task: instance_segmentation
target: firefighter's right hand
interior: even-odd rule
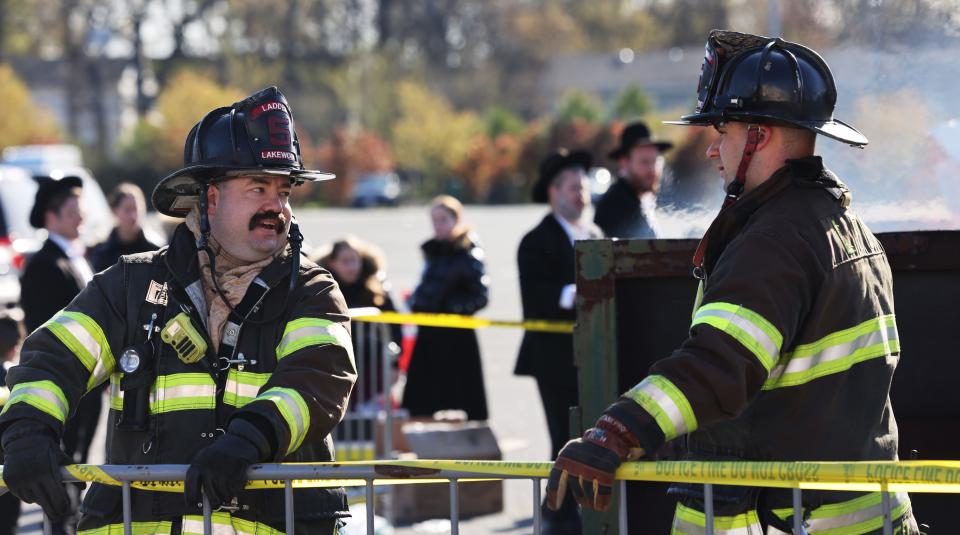
[[[247,469],[253,464],[261,462],[273,456],[267,438],[253,425],[242,419],[234,417],[224,435],[220,436],[214,443],[199,451],[187,471],[185,483],[185,497],[188,505],[198,505],[202,503],[202,495],[206,494],[213,509],[229,503],[243,492],[247,478]]]
[[[11,424],[3,434],[1,439],[4,455],[3,479],[9,490],[16,496],[25,502],[38,504],[54,524],[65,519],[71,512],[71,502],[60,474],[60,466],[70,463],[69,458],[64,454],[54,433],[48,426],[36,421],[25,419]]]
[[[603,414],[593,428],[587,429],[582,438],[568,442],[561,451],[551,470],[547,486],[547,506],[554,510],[559,509],[568,489],[580,505],[586,508],[604,511],[610,507],[612,490],[616,471],[622,462],[636,459],[643,456],[644,452],[634,434],[629,431],[625,425],[612,416]]]

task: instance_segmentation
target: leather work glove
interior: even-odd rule
[[[250,465],[262,462],[270,457],[270,445],[264,435],[252,424],[243,419],[235,418],[230,424],[226,432],[212,444],[199,451],[193,460],[187,472],[185,482],[185,498],[188,505],[201,504],[204,492],[214,509],[229,502],[243,492],[247,480],[246,473]]]
[[[620,401],[605,412],[592,427],[585,432],[582,438],[569,441],[561,451],[550,473],[546,490],[547,506],[554,511],[559,509],[569,488],[578,504],[587,508],[604,511],[610,507],[615,472],[622,462],[643,457],[645,452],[635,435],[624,422],[611,414],[611,409],[629,401]],[[624,411],[614,411],[620,414]]]
[[[71,512],[71,501],[60,474],[60,467],[72,462],[63,452],[53,430],[46,425],[35,420],[23,419],[10,425],[3,434],[1,439],[4,455],[3,479],[10,491],[24,502],[38,504],[54,524],[62,522]]]

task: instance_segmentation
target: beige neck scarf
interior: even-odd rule
[[[287,243],[286,236],[281,242],[277,250],[265,259],[250,264],[234,257],[224,250],[211,234],[208,239],[210,247],[216,256],[216,275],[221,289],[232,307],[237,306],[243,298],[249,286],[260,272],[285,250]],[[198,255],[202,284],[208,308],[207,329],[210,336],[214,352],[218,351],[223,329],[231,310],[217,294],[213,282],[209,259],[206,252],[200,251]],[[188,228],[197,238],[200,234],[199,209],[195,206],[186,217],[185,222]]]

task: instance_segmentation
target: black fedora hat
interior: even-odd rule
[[[565,169],[577,167],[582,168],[586,171],[592,166],[593,160],[591,153],[582,150],[570,151],[564,148],[560,148],[547,156],[541,161],[539,168],[539,177],[532,190],[533,202],[542,203],[548,202],[548,190],[551,183],[556,176]]]
[[[38,229],[44,228],[46,211],[49,204],[52,199],[62,192],[75,188],[82,188],[83,184],[81,179],[76,176],[65,176],[59,179],[51,177],[43,177],[38,180],[39,184],[35,197],[35,201],[29,217],[29,221],[32,226]]]
[[[661,153],[673,147],[673,143],[668,141],[656,140],[652,138],[650,130],[645,123],[641,121],[637,121],[626,126],[621,134],[619,146],[608,154],[609,158],[615,160],[627,154],[633,147],[643,145],[652,145],[657,147]]]

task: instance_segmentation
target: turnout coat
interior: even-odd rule
[[[638,403],[650,415],[638,432],[645,451],[655,451],[661,442],[688,433],[689,454],[692,459],[771,461],[896,461],[898,434],[888,390],[900,355],[890,266],[880,243],[849,207],[850,191],[815,157],[791,160],[764,183],[722,211],[707,232],[701,297],[696,305],[688,339],[672,355],[653,364],[649,376],[623,396]],[[881,524],[880,493],[862,494],[810,490],[802,494],[808,533],[873,533]],[[792,519],[790,490],[721,486],[716,488],[718,529],[758,529],[760,523],[774,527],[769,533],[789,532]],[[702,485],[675,485],[672,490],[683,498],[675,516],[674,530],[685,533],[703,533]],[[912,533],[909,497],[904,492],[892,495],[893,518],[903,523],[903,533]]]
[[[235,339],[234,362],[215,356],[205,326],[208,306],[203,296],[194,237],[184,224],[179,226],[168,249],[123,257],[119,263],[98,275],[75,300],[24,342],[21,363],[7,374],[12,394],[0,417],[0,432],[17,419],[28,418],[43,422],[59,434],[81,395],[105,382],[110,382],[111,402],[107,463],[124,465],[189,464],[199,450],[217,440],[232,418],[241,417],[257,426],[275,446],[275,462],[333,461],[335,452],[329,434],[342,417],[356,375],[345,303],[330,273],[304,259],[290,294],[290,249],[265,268],[251,286],[269,288],[241,326],[226,325],[223,340]],[[200,504],[185,504],[182,493],[131,491],[135,533],[202,533]],[[230,523],[237,532],[282,533],[284,517],[283,490],[249,490],[240,495],[235,510],[216,513],[215,523]],[[83,501],[80,533],[104,533],[121,528],[121,488],[94,484]],[[343,489],[296,489],[294,495],[298,531],[311,521],[349,516]],[[208,346],[202,360],[189,364],[181,360],[172,346],[162,340],[161,329],[179,314],[186,314]],[[127,426],[125,399],[145,383],[149,391],[142,428]],[[154,350],[144,369],[126,378],[117,365],[125,348],[136,347],[144,354],[148,344]],[[148,342],[147,325],[154,325]]]

